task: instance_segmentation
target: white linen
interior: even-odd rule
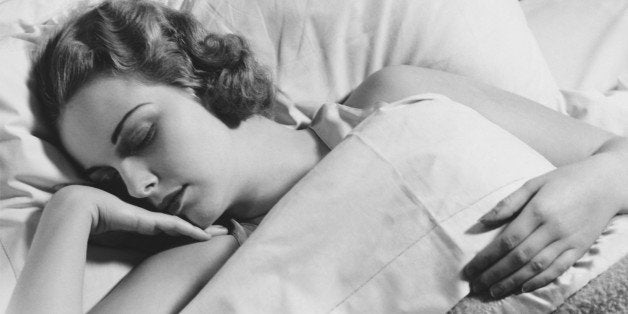
[[[271,211],[253,234],[183,312],[203,312],[207,308],[221,313],[445,313],[469,292],[467,284],[461,279],[460,270],[499,230],[487,231],[475,222],[498,202],[528,179],[553,169],[553,166],[533,150],[468,107],[450,101],[441,96],[421,95],[378,110],[349,134],[326,158],[298,183]],[[628,240],[628,231],[620,235],[609,231],[575,267],[573,267],[554,283],[532,293],[517,295],[503,299],[496,310],[511,313],[550,311],[628,251],[628,248],[600,247],[600,243],[608,243],[609,233],[615,244]],[[334,119],[320,119],[321,124],[338,124],[340,116],[356,117],[356,112],[324,114]],[[343,132],[354,124],[331,128]],[[626,217],[615,219],[628,226]]]
[[[199,18],[210,30],[239,32],[250,39],[258,56],[273,70],[280,91],[279,100],[284,106],[278,116],[303,118],[293,103],[309,100],[337,101],[346,95],[369,74],[384,66],[403,63],[428,66],[469,76],[491,83],[556,107],[557,88],[526,25],[516,0],[453,0],[449,1],[413,0],[383,0],[319,1],[294,0],[226,1],[158,0],[172,7],[190,12]],[[27,83],[31,52],[45,30],[65,19],[76,6],[84,8],[100,1],[94,0],[0,0],[0,85],[0,245],[0,274],[14,279],[0,280],[0,310],[4,308],[24,263],[41,209],[49,197],[52,186],[74,180],[76,176],[66,158],[48,139],[50,133],[35,119]],[[124,253],[117,255],[122,261],[90,259],[87,266],[84,306],[87,310],[131,268]]]
[[[534,34],[544,55],[550,69],[564,97],[566,112],[573,117],[620,135],[628,135],[627,89],[628,67],[628,8],[628,2],[623,0],[523,0],[521,4],[530,28]]]
[[[598,91],[604,93],[616,87],[620,76],[628,73],[628,2],[623,0],[523,0],[521,4],[530,28],[539,44],[540,48],[559,87],[565,90]]]
[[[513,0],[453,0],[443,1],[421,0],[351,0],[338,2],[333,0],[305,1],[279,0],[232,1],[194,1],[189,8],[204,24],[217,31],[235,31],[249,38],[262,61],[274,70],[281,97],[280,101],[286,110],[294,109],[295,104],[305,105],[330,101],[339,102],[370,74],[388,65],[408,64],[422,66],[464,75],[500,87],[544,104],[559,111],[563,109],[556,85],[527,26],[518,2]],[[300,121],[305,118],[292,110],[292,117],[282,116],[286,121],[292,119]]]
[[[304,118],[293,104],[311,100],[336,101],[344,96],[367,75],[383,66],[402,63],[422,65],[466,75],[513,91],[529,98],[560,106],[556,99],[556,86],[514,0],[387,1],[287,1],[165,0],[160,2],[192,12],[213,30],[239,32],[249,36],[259,56],[272,68],[279,83],[280,100],[289,116],[297,120]],[[0,85],[0,246],[0,311],[4,308],[20,272],[41,210],[52,186],[71,180],[75,177],[66,159],[46,138],[48,133],[37,122],[30,108],[29,92],[26,86],[30,54],[43,29],[63,19],[75,5],[87,6],[99,0],[0,0]],[[95,258],[103,255],[90,252],[85,284],[85,309],[89,308],[128,271],[135,260],[120,253],[114,255],[120,260]],[[561,44],[565,39],[548,29],[549,33],[542,43]],[[569,61],[569,47],[558,57]],[[539,36],[543,35],[541,27],[536,27]],[[585,8],[584,13],[596,8]]]
[[[567,113],[571,116],[575,118],[619,135],[628,136],[628,91],[623,86],[621,90],[612,91],[606,94],[594,90],[584,91],[561,91],[565,99]]]

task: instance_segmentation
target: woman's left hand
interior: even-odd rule
[[[487,291],[496,298],[520,291],[527,292],[540,288],[548,284],[572,266],[592,245],[607,225],[610,220],[626,203],[625,181],[626,171],[621,159],[612,154],[598,154],[580,162],[562,167],[528,181],[520,188],[496,205],[493,210],[480,219],[487,225],[503,224],[505,220],[517,215],[514,219],[492,242],[475,256],[464,269],[464,274],[470,280],[473,293]]]

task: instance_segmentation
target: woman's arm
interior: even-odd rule
[[[163,232],[172,235],[188,236],[201,241],[210,239],[213,235],[226,234],[226,228],[211,227],[204,231],[178,217],[150,211],[131,205],[104,191],[85,186],[68,186],[55,193],[45,208],[41,218],[25,264],[7,309],[7,313],[82,313],[82,289],[87,245],[89,234],[118,230],[135,232],[143,234],[155,234]]]
[[[566,165],[590,156],[616,136],[610,133],[564,115],[525,98],[468,78],[440,71],[410,66],[392,66],[379,71],[369,77],[354,91],[344,105],[355,107],[366,107],[376,101],[393,102],[420,93],[438,93],[475,110],[494,123],[511,133],[537,151],[556,166]]]
[[[368,107],[378,101],[393,102],[420,93],[435,93],[444,95],[477,111],[485,117],[517,137],[541,154],[553,164],[558,167],[581,161],[594,155],[612,155],[612,162],[620,162],[628,166],[628,139],[613,134],[555,111],[528,99],[480,82],[458,75],[431,69],[403,65],[388,67],[373,74],[358,87],[349,97],[345,105],[358,108]],[[617,213],[628,214],[628,206],[622,206]]]
[[[175,313],[180,311],[213,276],[239,246],[233,236],[227,235],[215,237],[208,241],[189,244],[164,251],[150,257],[132,270],[107,296],[91,309],[89,313]]]
[[[475,292],[489,291],[493,297],[501,297],[516,291],[531,291],[548,284],[576,262],[591,246],[615,214],[627,212],[628,202],[628,140],[614,135],[551,110],[524,98],[466,78],[438,71],[406,66],[386,68],[369,77],[348,99],[346,105],[357,107],[367,107],[378,101],[392,102],[417,93],[439,93],[471,108],[525,142],[559,168],[530,180],[502,201],[480,221],[490,225],[502,224],[515,217],[490,244],[477,254],[465,268],[465,274]]]
[[[27,259],[12,296],[7,313],[82,313],[82,297],[84,268],[86,257],[87,241],[91,228],[91,215],[89,210],[81,207],[85,204],[66,192],[60,192],[51,199],[44,210],[28,254]]]

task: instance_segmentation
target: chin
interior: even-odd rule
[[[222,213],[215,212],[209,211],[205,208],[210,208],[212,207],[199,206],[188,212],[184,215],[187,219],[189,221],[193,224],[203,229],[208,227],[218,220]]]
[[[204,229],[210,226],[217,221],[224,212],[226,207],[222,206],[221,200],[209,197],[208,193],[193,193],[199,191],[190,189],[189,190],[189,194],[188,203],[184,205],[184,207],[180,213],[180,215],[193,224]]]

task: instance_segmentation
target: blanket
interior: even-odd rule
[[[184,312],[194,313],[209,308],[225,313],[254,312],[264,313],[285,312],[307,313],[324,312],[404,312],[441,313],[447,311],[468,294],[468,284],[461,279],[460,269],[480,249],[489,242],[498,230],[485,230],[474,221],[528,179],[553,168],[547,161],[526,145],[467,107],[441,98],[394,109],[380,109],[361,124],[274,207],[256,231],[186,308]],[[558,307],[569,296],[609,266],[608,261],[623,256],[627,249],[617,250],[611,244],[628,236],[621,231],[628,221],[617,218],[592,250],[555,282],[537,291],[510,296],[494,303],[493,311],[511,313],[530,311],[548,312]]]
[[[251,40],[259,58],[272,69],[278,83],[280,108],[285,108],[277,116],[292,124],[300,117],[294,105],[306,100],[337,101],[344,97],[369,74],[384,66],[403,63],[425,66],[462,74],[509,90],[557,109],[563,109],[556,86],[533,37],[529,31],[517,1],[487,0],[418,1],[378,0],[329,1],[157,0],[172,7],[191,12],[213,31],[243,33]],[[4,308],[23,265],[40,212],[54,185],[74,180],[73,169],[60,151],[48,139],[47,133],[31,111],[27,81],[30,54],[46,29],[57,23],[77,6],[85,8],[98,0],[0,0],[0,65],[4,70],[0,75],[0,210],[0,310]],[[85,281],[85,310],[89,308],[113,286],[138,260],[124,253],[91,247]],[[548,36],[544,42],[564,43],[560,36]],[[573,59],[546,49],[550,57],[555,55],[563,61]],[[537,3],[560,2],[559,9],[562,14],[565,1],[537,1]],[[601,7],[594,1],[594,5],[582,11],[589,17],[592,8]],[[546,33],[551,28],[542,26],[535,29]],[[594,268],[593,274],[600,273],[602,268]],[[549,14],[553,22],[557,15]],[[608,12],[621,12],[613,8]]]

